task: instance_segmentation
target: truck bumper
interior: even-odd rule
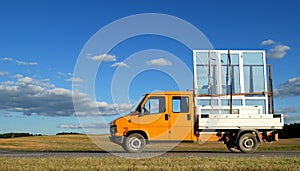
[[[110,136],[109,138],[111,142],[121,145],[123,142],[124,136]]]

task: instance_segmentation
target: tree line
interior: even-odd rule
[[[3,133],[5,134],[0,134],[0,138],[9,138],[22,137],[37,136],[44,136],[41,134],[37,134],[23,133]]]
[[[11,132],[13,133],[6,133],[0,134],[0,138],[10,138],[23,137],[38,136],[47,136],[42,134],[38,134],[22,133],[15,133]],[[81,133],[71,132],[61,132],[59,133],[55,134],[57,135],[78,135]]]
[[[282,130],[277,130],[278,135],[280,139],[293,138],[300,138],[300,123],[294,123],[292,124],[285,124]]]

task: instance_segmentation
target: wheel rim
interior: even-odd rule
[[[135,150],[138,150],[141,146],[142,143],[141,140],[135,137],[131,139],[130,143],[130,147]]]
[[[249,138],[248,138],[246,139],[245,139],[243,144],[244,146],[244,147],[248,148],[252,148],[254,146],[254,142],[253,139]]]

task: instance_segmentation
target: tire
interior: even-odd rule
[[[241,152],[246,153],[253,153],[258,147],[258,141],[256,137],[251,133],[246,133],[242,135],[241,135],[238,141],[238,148]]]
[[[237,146],[230,143],[226,143],[226,148],[227,146],[228,150],[234,153],[240,153],[241,152]]]
[[[138,153],[142,152],[145,146],[146,142],[145,138],[141,135],[137,133],[132,133],[134,134],[131,134],[127,137],[125,137],[125,140],[122,146],[124,150],[128,151],[126,152],[134,153]]]

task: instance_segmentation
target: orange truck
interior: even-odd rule
[[[146,144],[153,142],[192,142],[203,141],[207,133],[214,134],[218,141],[223,141],[227,148],[232,152],[237,152],[250,153],[255,151],[261,142],[266,141],[274,141],[278,139],[276,130],[283,128],[284,122],[283,114],[274,114],[274,105],[272,83],[272,67],[266,63],[265,51],[260,50],[193,50],[193,68],[194,91],[182,91],[154,92],[144,95],[135,107],[133,112],[116,119],[110,123],[110,141],[122,146],[124,150],[133,153],[142,152]]]

